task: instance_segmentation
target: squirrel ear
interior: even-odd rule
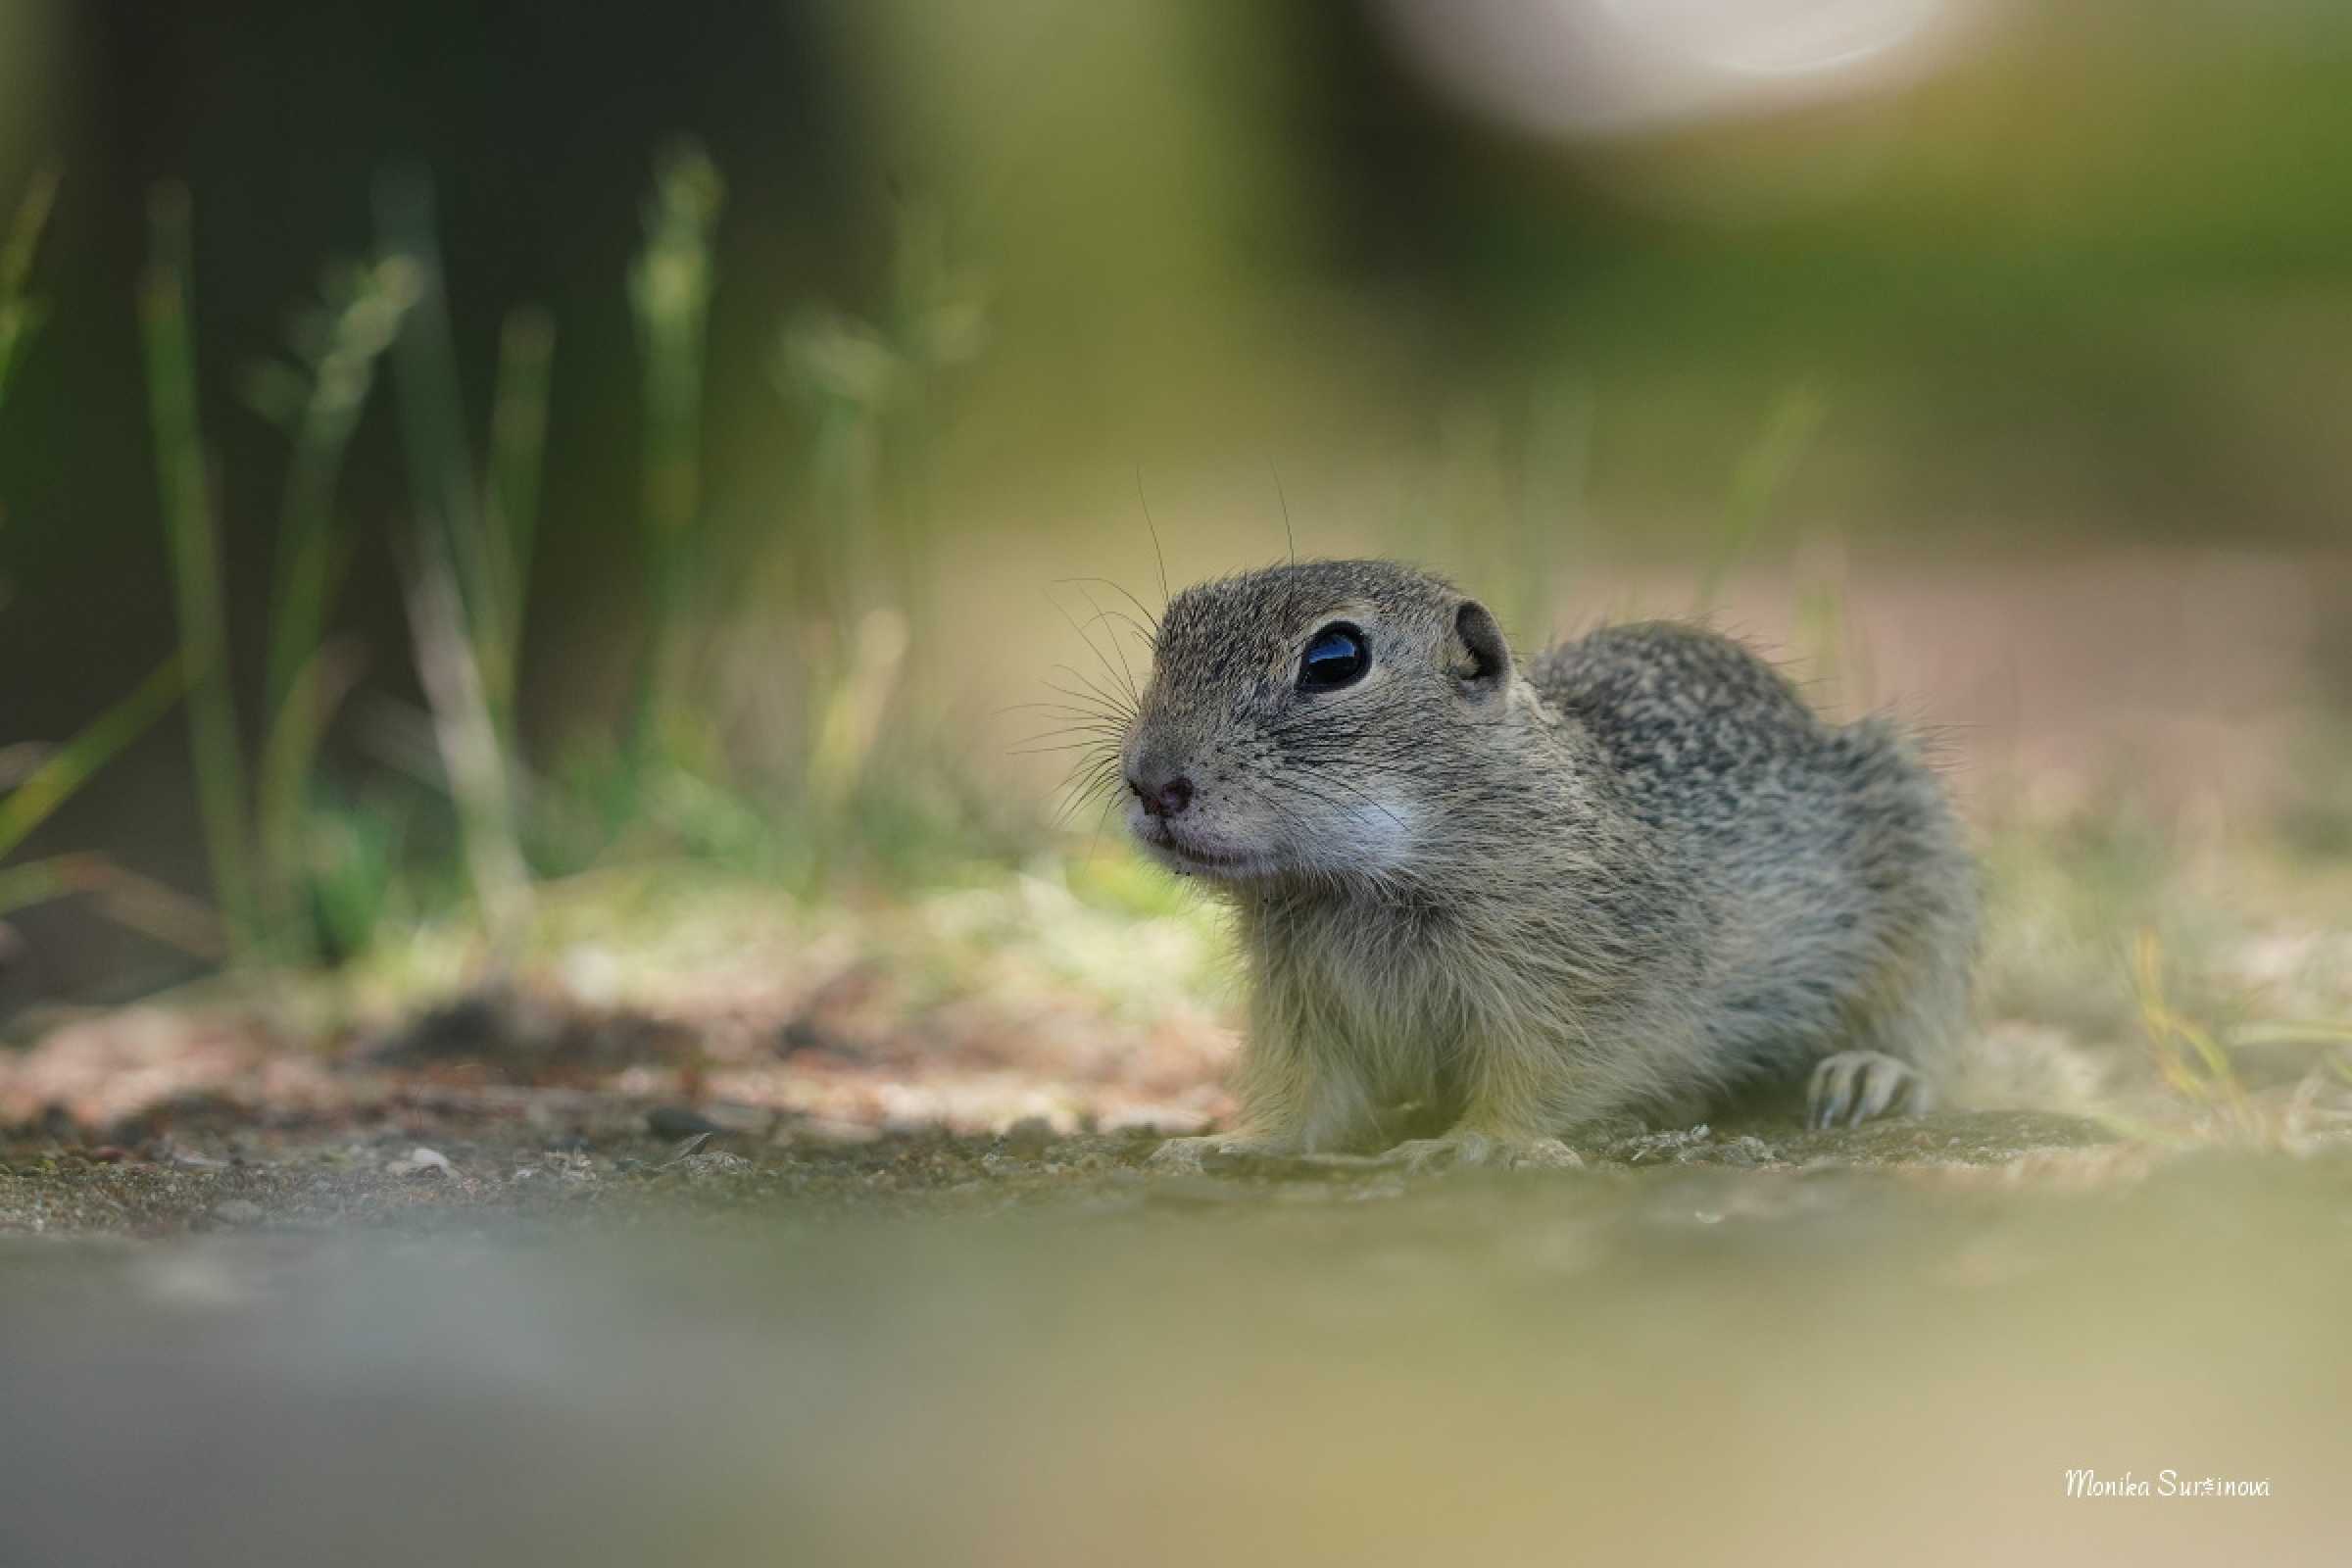
[[[1506,683],[1511,667],[1511,655],[1501,632],[1491,613],[1476,601],[1464,600],[1457,608],[1448,650],[1450,670],[1472,696],[1499,689]]]

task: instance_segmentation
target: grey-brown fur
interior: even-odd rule
[[[1233,903],[1250,978],[1250,1024],[1238,1081],[1244,1123],[1232,1136],[1171,1142],[1161,1158],[1186,1164],[1216,1149],[1316,1153],[1381,1147],[1416,1116],[1446,1131],[1399,1147],[1401,1157],[1567,1161],[1559,1134],[1614,1122],[1690,1120],[1744,1086],[1811,1081],[1816,1115],[1858,1116],[1924,1102],[1966,1017],[1976,920],[1973,866],[1943,790],[1901,732],[1884,720],[1825,724],[1777,671],[1731,639],[1668,622],[1610,627],[1519,663],[1485,611],[1443,580],[1388,562],[1282,565],[1192,588],[1169,604],[1120,752],[1131,830],[1173,870],[1200,875]],[[1298,664],[1308,640],[1335,621],[1363,629],[1371,668],[1346,690],[1300,692]]]

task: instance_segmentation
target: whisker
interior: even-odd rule
[[[1164,606],[1170,597],[1164,558],[1152,516],[1139,464],[1134,468],[1135,483],[1153,547]]]
[[[1104,670],[1106,677],[1116,682],[1121,674],[1102,653],[1090,634],[1067,609],[1049,596],[1049,601],[1083,641]],[[1127,678],[1128,696],[1131,701],[1136,700],[1131,673]],[[1116,647],[1114,636],[1114,652]]]
[[[1354,796],[1386,816],[1401,830],[1406,826],[1403,820],[1370,794],[1337,777],[1316,769],[1306,769],[1307,776],[1337,787]],[[1292,789],[1303,797],[1310,793],[1297,780],[1277,776],[1267,781]]]
[[[1044,711],[1053,714],[1079,716],[1097,716],[1085,710],[1070,708],[1063,705],[1039,702],[1031,702],[1004,706],[991,710],[991,716],[999,716],[1024,710]]]
[[[1130,698],[1140,704],[1140,698],[1132,670],[1114,628],[1106,632],[1113,646],[1113,652],[1117,655]],[[1082,587],[1081,591],[1095,611],[1095,621],[1102,621],[1106,619],[1101,606],[1094,599],[1091,593]]]
[[[1056,663],[1054,668],[1071,676],[1102,702],[1122,712],[1130,712],[1134,710],[1131,704],[1123,703],[1117,694],[1097,684],[1092,678],[1074,666],[1066,663]]]
[[[1091,866],[1094,856],[1100,845],[1102,830],[1106,823],[1111,808],[1116,803],[1115,796],[1105,801],[1102,810],[1099,813],[1098,818],[1083,864]]]
[[[1108,778],[1090,772],[1075,776],[1062,787],[1060,803],[1051,818],[1049,825],[1058,829],[1076,809],[1098,793],[1108,791]],[[1115,802],[1115,793],[1108,793],[1108,800]]]
[[[1290,563],[1296,564],[1298,558],[1295,534],[1287,503],[1287,497],[1280,476],[1278,467],[1269,457],[1268,466],[1276,487],[1285,526]]]
[[[1138,598],[1115,580],[1100,576],[1076,576],[1054,580],[1054,586],[1089,582],[1101,584],[1119,594],[1140,612],[1155,633],[1159,624],[1159,617],[1152,612]]]
[[[1065,664],[1054,667],[1070,674],[1086,688],[1083,692],[1071,690],[1067,687],[1048,682],[1049,689],[1094,710],[1095,715],[1126,721],[1134,717],[1135,708],[1118,700],[1116,696],[1102,691],[1077,670]]]
[[[1099,740],[1048,745],[1020,746],[1008,749],[1007,755],[1020,756],[1042,755],[1079,751],[1092,752],[1102,750],[1104,744]]]
[[[1074,738],[1068,738],[1073,732],[1050,732],[1046,734],[1018,738],[1010,744],[1018,756],[1035,751],[1095,751],[1109,757],[1121,751],[1117,738],[1106,734],[1085,735],[1080,733]]]

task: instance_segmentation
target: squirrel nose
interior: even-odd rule
[[[1128,787],[1137,797],[1146,815],[1157,818],[1173,817],[1185,811],[1194,796],[1194,786],[1188,777],[1179,775],[1153,790],[1132,776],[1127,779]]]

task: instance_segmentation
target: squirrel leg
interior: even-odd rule
[[[1339,1040],[1254,1032],[1244,1052],[1236,1088],[1243,1106],[1239,1126],[1231,1133],[1167,1140],[1151,1155],[1150,1164],[1155,1169],[1198,1172],[1229,1159],[1277,1158],[1341,1151],[1361,1146],[1377,1126],[1378,1107],[1354,1053]]]
[[[1481,1042],[1468,1057],[1469,1077],[1464,1112],[1454,1126],[1439,1137],[1406,1141],[1388,1151],[1382,1160],[1415,1171],[1461,1166],[1547,1169],[1578,1168],[1583,1159],[1546,1129],[1558,1123],[1553,1109],[1567,1099],[1553,1055],[1536,1043],[1508,1040]]]

